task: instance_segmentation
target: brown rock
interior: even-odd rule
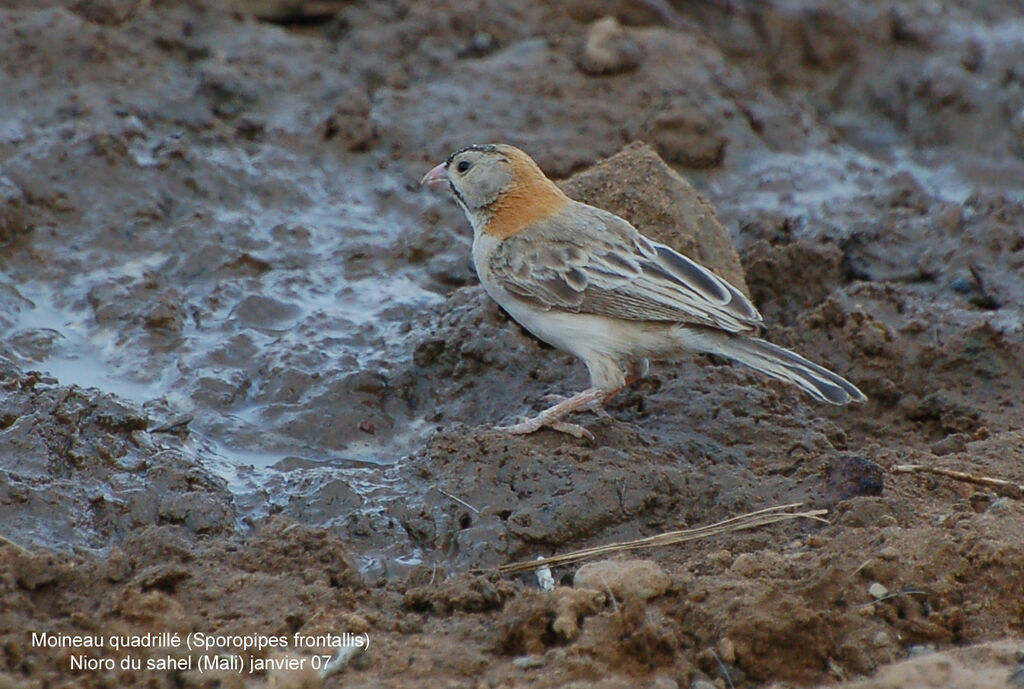
[[[663,595],[668,589],[671,582],[669,576],[658,563],[647,560],[608,560],[584,564],[576,573],[573,582],[574,587],[605,591],[610,591],[617,598],[621,600],[632,598],[646,600]]]
[[[560,186],[570,197],[610,211],[626,219],[645,235],[671,247],[714,271],[749,296],[749,292],[739,258],[728,232],[717,219],[713,207],[697,193],[691,185],[665,163],[652,148],[641,142],[634,142],[612,156],[562,182]]]

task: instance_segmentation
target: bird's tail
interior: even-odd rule
[[[701,338],[706,346],[700,347],[703,351],[728,357],[774,378],[796,385],[818,400],[838,405],[866,401],[867,397],[855,386],[847,380],[823,367],[815,364],[794,352],[757,338],[718,332],[705,332]]]

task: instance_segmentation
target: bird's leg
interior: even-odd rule
[[[644,377],[647,373],[649,369],[649,363],[647,359],[641,359],[630,364],[627,375],[625,377],[625,382],[621,386],[605,392],[604,396],[600,400],[599,405],[603,405],[623,390]],[[596,407],[600,408],[597,404]]]
[[[649,371],[649,360],[645,358],[632,361],[628,368],[625,385],[628,386],[645,377]]]
[[[512,434],[529,434],[546,427],[581,438],[593,439],[592,434],[582,426],[561,421],[566,415],[597,402],[602,402],[608,392],[599,388],[591,387],[556,404],[542,411],[532,418],[510,426],[496,428]]]
[[[544,394],[540,399],[541,402],[548,405],[554,406],[572,398],[572,396],[555,393]],[[598,398],[588,404],[589,410],[600,415],[604,413],[601,406],[604,402],[604,398]],[[620,388],[607,394],[607,397],[614,395]]]

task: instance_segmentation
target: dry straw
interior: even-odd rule
[[[792,503],[764,509],[730,518],[710,525],[689,529],[673,531],[631,541],[616,543],[579,550],[546,558],[518,562],[499,566],[498,571],[504,574],[508,574],[545,567],[551,567],[573,563],[589,558],[619,552],[645,548],[665,546],[705,538],[723,533],[757,528],[775,523],[797,519],[811,519],[822,522],[829,523],[823,517],[827,514],[827,510],[791,511],[802,506],[802,503]]]
[[[1019,498],[1024,494],[1024,484],[1020,484],[1004,479],[976,475],[965,472],[939,467],[911,464],[905,465],[896,465],[889,469],[891,473],[921,474],[925,473],[943,476],[965,482],[997,488],[1008,497]]]

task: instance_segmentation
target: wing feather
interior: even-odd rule
[[[556,217],[500,243],[489,257],[489,272],[509,293],[544,309],[593,314],[629,320],[675,322],[708,325],[732,332],[751,331],[761,322],[761,316],[747,298],[724,279],[670,248],[645,238],[629,223],[605,211],[581,204],[574,204],[576,212],[570,216]]]

